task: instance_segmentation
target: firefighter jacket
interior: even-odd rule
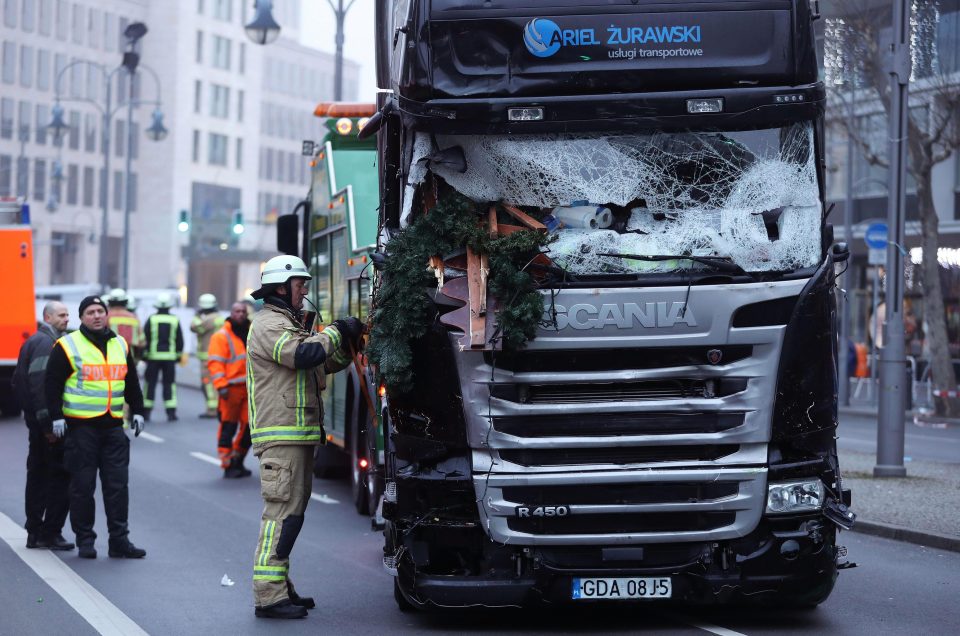
[[[111,306],[108,312],[108,325],[113,332],[122,337],[136,350],[142,349],[144,345],[144,337],[143,332],[139,318],[134,313],[123,307]]]
[[[212,337],[216,331],[222,327],[225,321],[224,317],[214,310],[198,312],[191,322],[190,330],[197,335],[197,340],[196,355],[197,359],[203,361],[207,360],[208,351]]]
[[[295,312],[287,304],[269,297],[262,310],[254,316],[247,340],[247,380],[249,421],[255,455],[272,446],[293,444],[302,445],[324,444],[323,409],[320,393],[326,386],[325,375],[345,368],[351,361],[350,345],[343,342],[337,327],[328,326],[320,333],[306,331],[295,317]]]
[[[179,320],[176,316],[172,315],[166,310],[161,310],[149,317],[144,328],[146,343],[145,360],[150,361],[175,361],[179,359],[184,347],[184,342]]]
[[[243,385],[246,381],[246,347],[244,341],[234,333],[232,324],[227,320],[219,330],[212,334],[209,340],[209,354],[206,362],[214,388],[218,390],[235,385]]]

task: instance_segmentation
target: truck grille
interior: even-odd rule
[[[697,398],[710,399],[727,396],[745,390],[747,383],[745,378],[726,378],[721,381],[694,379],[675,379],[660,381],[602,383],[553,384],[543,385],[493,385],[490,392],[493,397],[524,404],[561,404],[565,403],[670,400]]]
[[[545,437],[579,437],[686,434],[697,433],[716,433],[733,429],[743,425],[744,413],[695,412],[689,413],[648,412],[630,412],[605,414],[591,413],[574,413],[551,415],[538,415],[494,416],[492,420],[494,430],[513,436],[534,438]]]
[[[709,531],[729,525],[735,521],[736,514],[732,512],[681,512],[673,513],[597,514],[573,515],[562,517],[510,518],[507,524],[510,530],[533,535],[595,534],[654,533],[668,533],[698,531],[702,532]]]
[[[535,487],[525,486],[509,486],[502,489],[504,498],[509,501],[520,502],[530,505],[577,505],[581,504],[601,505],[660,504],[675,502],[694,503],[717,500],[737,495],[740,486],[735,482],[713,482],[705,483],[685,482],[657,483],[655,488],[647,488],[640,484],[607,484],[601,488],[593,486],[571,485]]]
[[[687,446],[650,446],[599,448],[523,449],[501,449],[498,454],[505,461],[524,466],[546,466],[604,464],[621,464],[690,461],[713,461],[736,453],[741,448],[737,445],[691,445]]]
[[[719,364],[727,365],[749,358],[753,351],[753,346],[737,345],[726,345],[714,347],[701,346],[696,347],[647,348],[641,350],[623,349],[540,351],[525,350],[520,352],[488,352],[484,354],[484,362],[490,366],[518,373],[543,372],[568,372],[573,369],[583,372],[664,368],[711,364],[707,351],[716,350],[720,352]]]

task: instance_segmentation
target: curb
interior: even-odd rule
[[[850,531],[894,540],[952,552],[960,552],[960,537],[941,534],[937,533],[920,531],[892,524],[862,520],[857,520]]]
[[[841,415],[848,415],[869,416],[878,417],[878,409],[874,407],[841,406],[839,406],[837,412]],[[918,414],[913,410],[907,410],[904,415],[905,419],[916,417]]]

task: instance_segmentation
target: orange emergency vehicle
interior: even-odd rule
[[[0,314],[0,410],[5,415],[14,415],[20,411],[11,383],[21,345],[36,331],[32,235],[29,223],[29,206],[19,199],[4,197],[0,199],[0,269],[5,275],[4,309]]]

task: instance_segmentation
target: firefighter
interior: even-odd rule
[[[144,402],[146,410],[146,420],[150,421],[159,374],[163,374],[163,397],[168,421],[173,422],[178,420],[176,412],[177,404],[175,377],[176,365],[182,354],[184,346],[183,336],[178,317],[170,314],[172,296],[165,292],[158,295],[154,305],[158,312],[149,317],[144,328],[146,344],[145,358],[147,363],[145,375],[147,386],[147,393]]]
[[[207,361],[209,344],[214,333],[224,325],[224,318],[218,313],[216,296],[210,293],[201,294],[198,300],[198,310],[190,326],[190,330],[197,335],[196,356],[200,365],[202,385],[206,403],[206,408],[204,413],[199,416],[202,418],[217,418],[218,397],[210,378]]]
[[[71,474],[70,489],[70,519],[81,558],[96,558],[94,523],[95,519],[95,494],[98,471],[109,533],[109,556],[115,558],[142,558],[147,553],[130,542],[128,528],[129,495],[128,491],[129,441],[123,430],[122,408],[125,402],[133,411],[132,428],[137,437],[144,428],[143,399],[131,351],[127,342],[107,327],[107,304],[98,295],[83,298],[80,304],[81,329],[59,339],[50,354],[47,367],[46,400],[53,433],[57,438],[65,437],[65,464]]]
[[[130,345],[136,361],[141,359],[144,346],[144,337],[139,318],[128,307],[130,299],[124,289],[116,288],[111,291],[107,298],[108,310],[108,327],[118,335],[122,336]]]
[[[298,596],[289,576],[289,556],[302,526],[312,487],[312,466],[315,447],[325,441],[320,393],[325,387],[325,375],[345,368],[349,364],[362,336],[363,326],[356,318],[337,320],[318,333],[304,330],[302,308],[310,276],[303,261],[295,256],[276,256],[266,263],[261,275],[261,287],[252,295],[264,301],[263,309],[254,316],[247,340],[247,387],[249,395],[249,422],[254,451],[260,462],[261,492],[264,502],[259,538],[255,555],[253,583],[256,616],[268,618],[303,618],[315,604],[312,598]]]
[[[218,434],[218,451],[225,478],[240,478],[253,474],[242,465],[251,444],[248,421],[246,375],[246,342],[250,324],[245,303],[237,302],[232,305],[230,315],[220,329],[211,336],[209,345],[208,374],[212,380],[212,386],[219,397],[219,410],[220,424]]]

